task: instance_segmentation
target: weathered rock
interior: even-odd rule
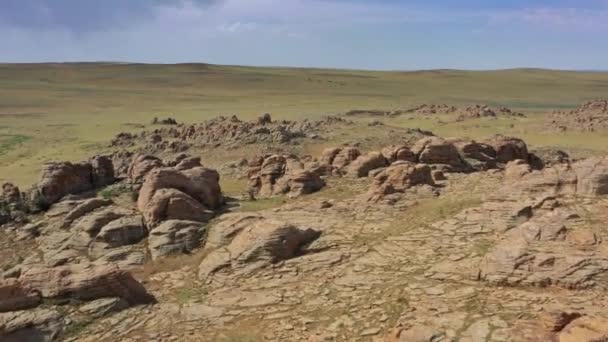
[[[370,171],[376,169],[387,166],[387,161],[381,153],[377,152],[370,152],[370,153],[360,156],[354,161],[350,164],[348,173],[356,177],[367,177]]]
[[[106,156],[96,156],[91,159],[92,173],[92,183],[94,188],[98,188],[112,184],[115,182],[114,168],[113,164],[112,159]]]
[[[496,152],[493,147],[487,144],[475,142],[476,141],[457,140],[453,143],[461,155],[476,171],[482,171],[494,168],[496,167]]]
[[[586,316],[574,320],[563,329],[558,335],[556,340],[560,342],[599,342],[608,340],[608,319],[590,316]]]
[[[336,154],[331,163],[334,169],[339,171],[343,169],[359,157],[361,153],[357,148],[353,147],[344,147],[339,149],[338,153]]]
[[[572,166],[578,178],[577,187],[577,193],[581,195],[592,196],[608,195],[608,157],[593,157],[574,163]]]
[[[441,164],[449,166],[454,171],[463,171],[467,170],[468,166],[462,158],[454,145],[444,139],[437,137],[427,137],[419,140],[412,146],[411,151],[418,156],[418,160],[420,163],[433,164]]]
[[[259,222],[265,220],[264,216],[258,214],[240,213],[229,214],[223,215],[221,221],[211,227],[208,233],[206,241],[206,248],[214,249],[228,245],[242,230]]]
[[[303,195],[310,194],[316,192],[320,190],[325,186],[325,182],[316,174],[306,170],[294,172],[289,175],[289,197],[297,197]]]
[[[205,231],[204,225],[199,222],[179,220],[168,220],[156,227],[151,231],[148,243],[149,249],[153,259],[164,256],[176,254],[187,253],[199,247]]]
[[[249,176],[249,191],[253,194],[264,197],[271,197],[277,195],[287,194],[292,197],[308,194],[318,191],[325,186],[325,182],[319,177],[323,172],[318,167],[317,163],[309,163],[308,166],[314,169],[305,169],[304,163],[294,156],[290,155],[285,156],[281,155],[270,155],[264,157],[255,159],[250,163]]]
[[[129,307],[129,303],[122,298],[116,297],[114,298],[104,298],[95,300],[83,305],[79,309],[79,311],[87,315],[91,316],[95,318],[100,318],[114,312],[117,312],[125,309]]]
[[[147,174],[151,171],[157,168],[161,168],[164,166],[161,160],[153,156],[147,155],[139,155],[133,158],[127,172],[127,177],[131,183],[142,183]]]
[[[182,159],[175,165],[175,169],[179,171],[182,171],[191,169],[197,167],[201,167],[201,158],[199,157],[187,157]]]
[[[170,188],[168,189],[160,189],[155,192],[151,200],[147,202],[142,211],[144,219],[148,227],[153,227],[166,220],[186,220],[203,222],[208,220],[215,214],[203,206],[203,205],[187,194],[175,189]]]
[[[417,157],[410,149],[405,146],[388,146],[383,148],[381,153],[388,162],[390,164],[396,161],[408,161],[413,163],[417,163]]]
[[[66,214],[63,220],[63,226],[68,227],[76,220],[89,213],[99,208],[111,205],[113,203],[112,200],[108,200],[99,198],[92,198],[81,203],[77,205],[71,210]]]
[[[224,200],[219,182],[220,182],[220,177],[218,172],[212,169],[201,167],[194,167],[181,172],[190,179],[190,187],[183,190],[188,194],[204,205],[206,207],[210,209],[219,209],[224,204]]]
[[[77,232],[83,239],[84,246],[88,246],[99,233],[103,227],[113,221],[125,216],[132,215],[132,211],[113,206],[103,208],[81,218],[73,224],[71,230]]]
[[[39,308],[31,310],[10,312],[6,313],[0,313],[0,339],[4,342],[11,342],[32,341],[49,342],[55,340],[59,334],[63,326],[63,322],[62,315],[57,311],[53,309]]]
[[[70,298],[82,300],[90,300],[108,297],[120,297],[131,305],[152,303],[154,299],[138,281],[134,279],[130,273],[120,270],[115,265],[97,265],[78,264],[53,268],[39,267],[31,267],[21,274],[19,282],[26,285],[39,292],[42,298]]]
[[[36,188],[36,194],[33,200],[44,206],[48,206],[56,202],[64,196],[70,194],[75,194],[93,189],[92,176],[92,166],[88,163],[80,163],[74,164],[67,162],[61,163],[48,163],[43,166],[40,180]]]
[[[95,239],[91,248],[96,251],[119,247],[138,243],[147,236],[147,231],[145,227],[141,216],[133,216],[123,217],[110,222],[101,228]]]
[[[487,144],[493,147],[496,152],[496,162],[504,164],[517,159],[528,161],[528,149],[526,143],[522,140],[517,138],[509,137],[501,135],[496,135],[486,140]]]
[[[430,327],[422,325],[418,325],[406,330],[402,330],[398,332],[396,338],[392,339],[392,341],[397,342],[429,342],[442,341],[445,336],[445,334]]]
[[[224,268],[231,268],[236,272],[248,272],[267,265],[295,257],[302,252],[303,248],[320,236],[320,232],[310,229],[301,229],[291,224],[271,219],[253,220],[250,225],[240,231],[227,246],[216,249],[205,258],[199,267],[199,278],[206,279],[214,273]]]
[[[567,211],[556,209],[533,219],[507,232],[505,236],[483,260],[480,267],[479,278],[495,284],[504,285],[558,286],[569,288],[585,288],[593,286],[595,277],[608,271],[608,258],[595,254],[591,251],[584,251],[570,245],[565,242],[568,231],[567,227],[568,221],[578,218]]]
[[[4,201],[6,203],[14,205],[17,204],[21,204],[22,200],[21,193],[18,187],[11,183],[4,183],[2,186],[2,194],[0,197],[0,201]]]
[[[560,331],[574,320],[582,316],[582,314],[578,312],[569,310],[565,310],[557,308],[551,308],[544,311],[541,315],[541,322],[546,331],[550,333],[554,333]]]
[[[40,303],[41,299],[39,294],[20,283],[17,279],[0,279],[0,312],[16,311],[28,309],[35,307]]]
[[[386,195],[395,193],[404,192],[411,187],[422,184],[435,185],[431,173],[431,169],[428,165],[422,164],[415,164],[403,161],[399,161],[394,163],[390,166],[381,172],[374,178],[373,183],[369,191],[371,200],[377,200]]]

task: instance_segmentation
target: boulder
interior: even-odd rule
[[[146,223],[149,228],[153,227],[166,220],[186,220],[204,222],[208,221],[214,214],[199,202],[187,194],[176,189],[170,188],[168,189],[160,189],[156,191],[150,201],[148,201],[141,211]]]
[[[164,167],[163,163],[160,159],[153,156],[147,155],[136,155],[132,160],[127,172],[127,176],[130,182],[136,184],[142,183],[147,174],[154,169]]]
[[[343,169],[360,156],[361,152],[357,148],[353,147],[344,147],[340,148],[338,152],[333,159],[331,164],[333,168],[339,171]]]
[[[355,177],[367,177],[370,171],[376,169],[381,168],[387,166],[387,161],[381,153],[377,152],[371,152],[367,154],[360,156],[354,161],[350,164],[348,173]]]
[[[430,166],[423,164],[416,164],[404,161],[400,161],[393,164],[381,172],[374,178],[373,183],[370,189],[370,200],[376,200],[386,195],[400,192],[404,192],[411,187],[422,184],[434,185]]]
[[[511,161],[518,159],[528,161],[529,155],[527,146],[525,142],[519,138],[509,137],[501,135],[495,135],[487,140],[486,143],[494,148],[496,152],[496,160],[498,163],[505,164]]]
[[[88,163],[78,163],[74,164],[67,162],[60,162],[58,163],[48,163],[43,166],[40,180],[36,187],[36,192],[34,201],[43,206],[48,206],[58,201],[64,196],[70,194],[75,194],[93,189],[92,176],[92,166]]]
[[[326,185],[319,175],[310,171],[306,170],[293,172],[289,176],[289,197],[297,197],[303,195],[310,194],[319,191]]]
[[[106,156],[96,156],[91,159],[92,175],[92,179],[93,187],[96,188],[103,187],[114,183],[115,181],[114,168],[113,164],[112,159]]]
[[[11,183],[4,183],[2,186],[2,194],[0,197],[0,201],[4,201],[6,203],[14,205],[20,205],[22,201],[22,198],[21,193],[18,187]]]
[[[39,294],[21,283],[16,279],[8,278],[10,279],[0,279],[0,313],[3,312],[23,310],[32,308],[37,306],[41,301]]]
[[[36,266],[31,267],[21,274],[19,282],[39,292],[42,298],[65,298],[81,300],[91,300],[109,297],[120,297],[131,305],[144,304],[154,302],[154,298],[146,290],[131,274],[113,265],[74,264],[73,265],[51,268]]]
[[[247,273],[264,266],[295,257],[302,253],[305,247],[320,236],[320,232],[310,229],[303,229],[285,222],[267,218],[259,220],[252,220],[250,225],[240,230],[228,244],[213,251],[204,259],[199,267],[199,279],[204,280],[224,268],[229,268],[238,273]]]
[[[476,141],[460,140],[456,140],[454,144],[461,156],[477,171],[482,171],[494,168],[496,167],[496,152],[493,147],[487,144],[475,142]]]
[[[64,327],[65,321],[63,315],[58,311],[54,309],[44,308],[37,308],[28,310],[0,313],[0,338],[3,342],[42,341],[54,341]]]
[[[389,164],[390,164],[396,161],[408,161],[413,163],[417,163],[417,157],[410,149],[405,146],[387,146],[382,149],[382,154]]]
[[[175,169],[179,171],[182,171],[191,169],[197,167],[201,167],[201,158],[199,157],[187,157],[182,159],[175,165]]]
[[[151,255],[153,259],[164,256],[184,253],[188,253],[194,249],[199,247],[205,231],[204,225],[199,222],[179,220],[168,220],[153,229],[150,234],[148,245]]]
[[[220,174],[215,170],[203,167],[195,167],[182,171],[182,173],[189,178],[191,183],[189,188],[185,189],[185,192],[210,209],[219,209],[224,204],[224,200],[220,185]]]
[[[426,137],[419,140],[413,145],[411,149],[414,154],[418,156],[418,162],[426,164],[440,164],[449,166],[452,171],[465,171],[467,168],[467,164],[461,157],[458,151],[454,145],[444,139],[437,137]]]

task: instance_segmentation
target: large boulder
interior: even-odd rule
[[[417,163],[417,157],[408,147],[404,146],[396,146],[388,146],[383,148],[381,152],[382,154],[389,164],[398,161],[408,161],[413,163]]]
[[[152,303],[154,299],[138,281],[128,272],[121,270],[114,265],[74,264],[76,265],[62,266],[53,268],[34,266],[27,269],[19,278],[19,282],[39,292],[42,298],[59,299],[64,298],[82,300],[90,300],[109,297],[120,297],[132,305]]]
[[[450,171],[463,171],[467,169],[467,165],[460,155],[456,147],[448,141],[439,137],[426,137],[419,140],[412,146],[411,151],[418,156],[418,162],[426,164],[434,164],[447,165]]]
[[[528,149],[526,143],[522,140],[518,138],[503,136],[505,135],[496,135],[486,140],[487,144],[493,147],[496,152],[496,160],[498,163],[505,164],[511,161],[519,159],[523,160],[528,161],[529,157]]]
[[[153,259],[164,256],[184,253],[188,253],[194,249],[199,247],[205,231],[205,226],[199,222],[179,220],[168,220],[153,229],[148,240],[148,246]]]
[[[370,200],[376,200],[382,198],[383,196],[395,193],[401,193],[414,186],[424,184],[431,185],[435,185],[431,172],[431,168],[425,164],[416,164],[404,161],[400,161],[394,163],[390,166],[375,176],[370,191]]]
[[[291,155],[268,155],[261,158],[256,158],[250,163],[248,172],[249,178],[249,193],[263,197],[269,197],[286,194],[292,197],[308,194],[318,191],[325,186],[325,183],[320,177],[321,172],[317,163],[308,163],[306,166],[298,157]]]
[[[222,195],[220,184],[220,174],[215,170],[203,167],[192,167],[181,172],[190,179],[190,186],[185,192],[200,202],[206,207],[210,209],[219,209],[224,203],[224,199]]]
[[[457,140],[453,142],[459,153],[475,170],[480,171],[491,169],[496,167],[496,152],[492,146],[484,143],[480,143],[470,140]]]
[[[91,159],[92,175],[92,183],[94,188],[98,188],[112,184],[115,182],[114,168],[112,159],[106,156],[96,156]]]
[[[76,220],[97,209],[103,207],[113,204],[112,200],[99,198],[92,198],[85,201],[77,205],[66,214],[63,219],[63,226],[68,227]]]
[[[234,233],[234,236],[228,244],[213,251],[204,259],[199,267],[199,278],[204,280],[224,268],[229,268],[238,273],[246,273],[277,262],[295,257],[302,252],[305,247],[320,236],[320,232],[310,229],[303,229],[292,224],[272,219],[249,220],[249,225]]]
[[[60,162],[58,163],[48,163],[43,166],[40,180],[36,187],[36,192],[34,200],[40,205],[47,206],[55,203],[64,196],[70,194],[75,194],[93,189],[92,176],[92,167],[90,163],[79,163],[73,164],[69,162]]]
[[[131,183],[142,183],[147,174],[154,169],[164,167],[163,162],[159,158],[149,155],[138,155],[133,158],[128,168],[127,175],[128,178]]]
[[[101,228],[94,241],[92,247],[95,250],[102,250],[135,244],[144,239],[147,235],[147,231],[140,215],[122,217],[110,222]]]
[[[362,154],[357,148],[353,147],[344,147],[339,149],[339,150],[331,161],[331,164],[334,169],[339,171],[343,169],[358,158]]]
[[[22,201],[22,196],[20,191],[18,187],[11,183],[4,183],[2,186],[2,193],[0,197],[0,201],[2,201],[9,204],[16,205],[20,205]]]
[[[371,152],[367,154],[360,156],[354,161],[350,164],[349,169],[349,174],[355,177],[367,177],[371,170],[378,169],[387,166],[387,161],[383,155],[379,152]]]
[[[186,220],[203,222],[208,220],[213,216],[213,212],[209,210],[199,202],[189,195],[179,190],[172,188],[155,190],[153,197],[147,202],[141,211],[148,227],[153,227],[166,220]]]

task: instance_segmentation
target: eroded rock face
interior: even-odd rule
[[[310,229],[303,229],[291,224],[271,219],[265,218],[264,219],[248,221],[251,223],[237,232],[233,232],[234,236],[228,244],[212,251],[203,261],[199,267],[199,278],[204,280],[224,268],[229,268],[236,273],[248,272],[267,265],[295,257],[303,251],[304,247],[320,236],[320,232]],[[218,229],[217,226],[210,229]]]
[[[557,335],[556,340],[560,342],[599,342],[608,340],[608,319],[599,317],[585,316],[574,320],[564,328]]]
[[[386,195],[397,193],[401,193],[414,186],[424,184],[431,185],[435,184],[431,173],[431,169],[428,165],[422,164],[416,164],[404,161],[402,162],[396,162],[375,176],[369,192],[369,196],[370,200],[377,200]]]
[[[153,227],[166,220],[190,220],[202,222],[208,220],[213,216],[213,212],[209,210],[189,195],[178,190],[170,188],[171,189],[160,189],[155,192],[151,200],[147,202],[142,211],[144,219],[148,227]]]
[[[64,196],[70,194],[75,194],[93,189],[92,176],[92,166],[88,163],[80,163],[74,164],[67,162],[62,163],[48,163],[43,166],[40,182],[37,185],[37,190],[40,196],[40,201],[47,205],[55,203]]]
[[[140,215],[136,215],[134,216],[128,216],[119,218],[103,226],[95,238],[92,248],[105,250],[138,243],[147,236],[147,230]]]
[[[496,152],[493,147],[487,144],[475,142],[475,141],[458,140],[453,143],[466,162],[471,165],[474,170],[478,171],[482,171],[495,168],[497,167],[496,162]]]
[[[398,161],[408,161],[413,163],[417,163],[417,157],[408,147],[404,146],[388,146],[384,148],[380,151],[389,164]]]
[[[593,157],[595,158],[590,158],[574,163],[572,166],[578,178],[577,187],[577,193],[581,195],[592,196],[608,195],[608,157]]]
[[[316,192],[325,186],[325,182],[320,177],[317,166],[313,164],[310,169],[306,168],[304,163],[298,157],[291,155],[269,155],[264,157],[254,159],[250,164],[249,173],[249,190],[252,194],[263,197],[270,197],[278,195],[286,194],[290,197],[295,197]]]
[[[342,147],[344,148],[338,148],[336,151],[328,150],[323,154],[328,153],[335,153],[333,157],[328,159],[328,164],[332,166],[334,170],[336,170],[339,175],[343,170],[360,156],[361,152],[357,148],[353,147]]]
[[[464,160],[461,157],[455,146],[451,143],[442,138],[436,137],[427,137],[421,139],[414,144],[411,149],[414,154],[418,156],[419,163],[430,164],[440,164],[449,166],[452,171],[465,171],[468,167]]]
[[[114,168],[112,160],[106,156],[96,156],[91,159],[92,173],[92,183],[94,188],[98,188],[112,184],[115,182]]]
[[[351,163],[349,167],[349,174],[355,177],[367,177],[371,170],[378,169],[387,166],[387,161],[384,157],[380,152],[372,152],[361,156]]]
[[[178,254],[187,253],[199,247],[205,231],[204,225],[199,222],[179,220],[168,220],[153,229],[149,238],[148,246],[153,259],[156,259],[163,256]]]
[[[130,273],[120,270],[114,265],[75,264],[77,265],[62,266],[53,268],[39,267],[31,267],[20,276],[19,282],[39,292],[42,298],[70,298],[82,300],[90,300],[108,297],[120,297],[132,305],[152,303],[154,299],[138,281],[134,279]]]
[[[128,166],[127,177],[131,183],[142,183],[147,174],[154,169],[164,167],[163,163],[160,159],[150,155],[138,155],[134,157],[129,167]]]
[[[519,159],[527,161],[529,157],[528,150],[526,143],[522,140],[517,138],[500,135],[495,135],[487,140],[486,143],[494,148],[496,152],[496,160],[498,163],[505,164],[511,161]]]

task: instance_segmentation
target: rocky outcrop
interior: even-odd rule
[[[64,216],[63,221],[63,226],[68,227],[76,220],[97,209],[103,207],[113,204],[114,203],[110,200],[98,198],[92,198],[85,201],[77,205]]]
[[[467,170],[468,166],[464,160],[463,160],[455,146],[447,140],[437,137],[427,137],[419,140],[411,147],[411,151],[416,155],[419,163],[445,165],[448,167],[447,171],[461,172]]]
[[[577,184],[577,193],[581,195],[592,196],[608,195],[608,157],[593,157],[574,163],[572,167],[577,176],[578,181]]]
[[[92,180],[93,188],[98,188],[106,186],[114,183],[115,181],[114,168],[113,164],[112,159],[106,156],[95,156],[90,161],[92,168]]]
[[[496,162],[496,152],[494,148],[488,144],[465,140],[457,140],[453,143],[459,153],[472,168],[476,171],[483,171],[497,167]]]
[[[202,262],[199,267],[199,278],[204,280],[221,270],[227,268],[238,274],[245,273],[277,262],[295,257],[301,253],[306,246],[320,236],[320,232],[310,229],[304,229],[288,223],[267,218],[247,222],[251,223],[237,232],[233,232],[234,236],[227,245],[219,247],[210,253]],[[213,230],[221,229],[222,225],[210,228]],[[215,235],[216,233],[209,233]]]
[[[139,214],[134,216],[126,216],[112,221],[102,227],[96,236],[91,247],[92,250],[105,250],[138,243],[146,237],[148,233],[143,223],[142,218]]]
[[[404,146],[396,146],[388,146],[382,149],[382,154],[389,164],[398,161],[408,161],[413,163],[417,163],[417,157],[408,147]]]
[[[505,164],[511,161],[519,159],[523,160],[527,162],[529,160],[529,156],[528,149],[526,143],[522,140],[517,138],[500,135],[496,135],[486,140],[487,144],[493,147],[496,152],[496,161],[501,164]]]
[[[168,220],[153,229],[150,234],[148,245],[152,258],[156,259],[160,257],[177,254],[187,253],[199,247],[205,231],[204,225],[199,222],[179,220]]]
[[[555,129],[562,131],[569,130],[587,132],[592,132],[604,129],[608,127],[608,99],[598,99],[586,102],[576,109],[569,111],[556,111],[547,116],[550,125]]]
[[[257,158],[250,162],[248,174],[249,176],[249,192],[254,195],[262,197],[269,197],[286,194],[290,197],[295,197],[316,192],[324,187],[325,183],[320,177],[319,173],[315,172],[313,168],[307,169],[305,164],[298,157],[291,155],[268,155],[263,157]]]
[[[69,298],[81,300],[90,300],[108,297],[120,297],[132,305],[152,303],[155,299],[146,290],[131,274],[112,265],[75,264],[77,265],[62,266],[53,268],[41,267],[31,267],[20,276],[19,282],[39,292],[42,298]]]
[[[164,166],[162,161],[160,159],[150,155],[136,155],[133,159],[129,167],[128,166],[127,176],[130,182],[135,184],[139,183],[143,183],[145,176],[151,171],[157,168],[160,168]]]
[[[321,157],[321,162],[327,165],[329,165],[333,172],[337,174],[342,174],[345,172],[345,168],[349,165],[361,155],[361,153],[356,147],[346,147],[332,148],[326,149],[323,153]]]
[[[376,169],[382,168],[387,166],[387,161],[383,155],[379,152],[371,152],[367,154],[360,156],[354,161],[350,164],[348,173],[355,177],[367,177],[370,171]]]
[[[557,341],[562,342],[599,342],[608,340],[608,319],[599,317],[585,316],[574,320],[566,326],[558,333],[554,336]]]
[[[139,193],[137,204],[139,209],[143,213],[146,224],[150,227],[156,225],[162,221],[172,219],[205,221],[214,215],[212,209],[218,209],[224,202],[219,183],[219,175],[217,171],[198,166],[181,171],[171,168],[161,168],[155,169],[148,173]]]
[[[431,168],[425,164],[418,164],[402,161],[397,161],[374,177],[373,183],[369,192],[369,200],[377,200],[387,195],[395,193],[401,193],[414,186],[424,184],[431,185],[435,185],[431,173]]]

